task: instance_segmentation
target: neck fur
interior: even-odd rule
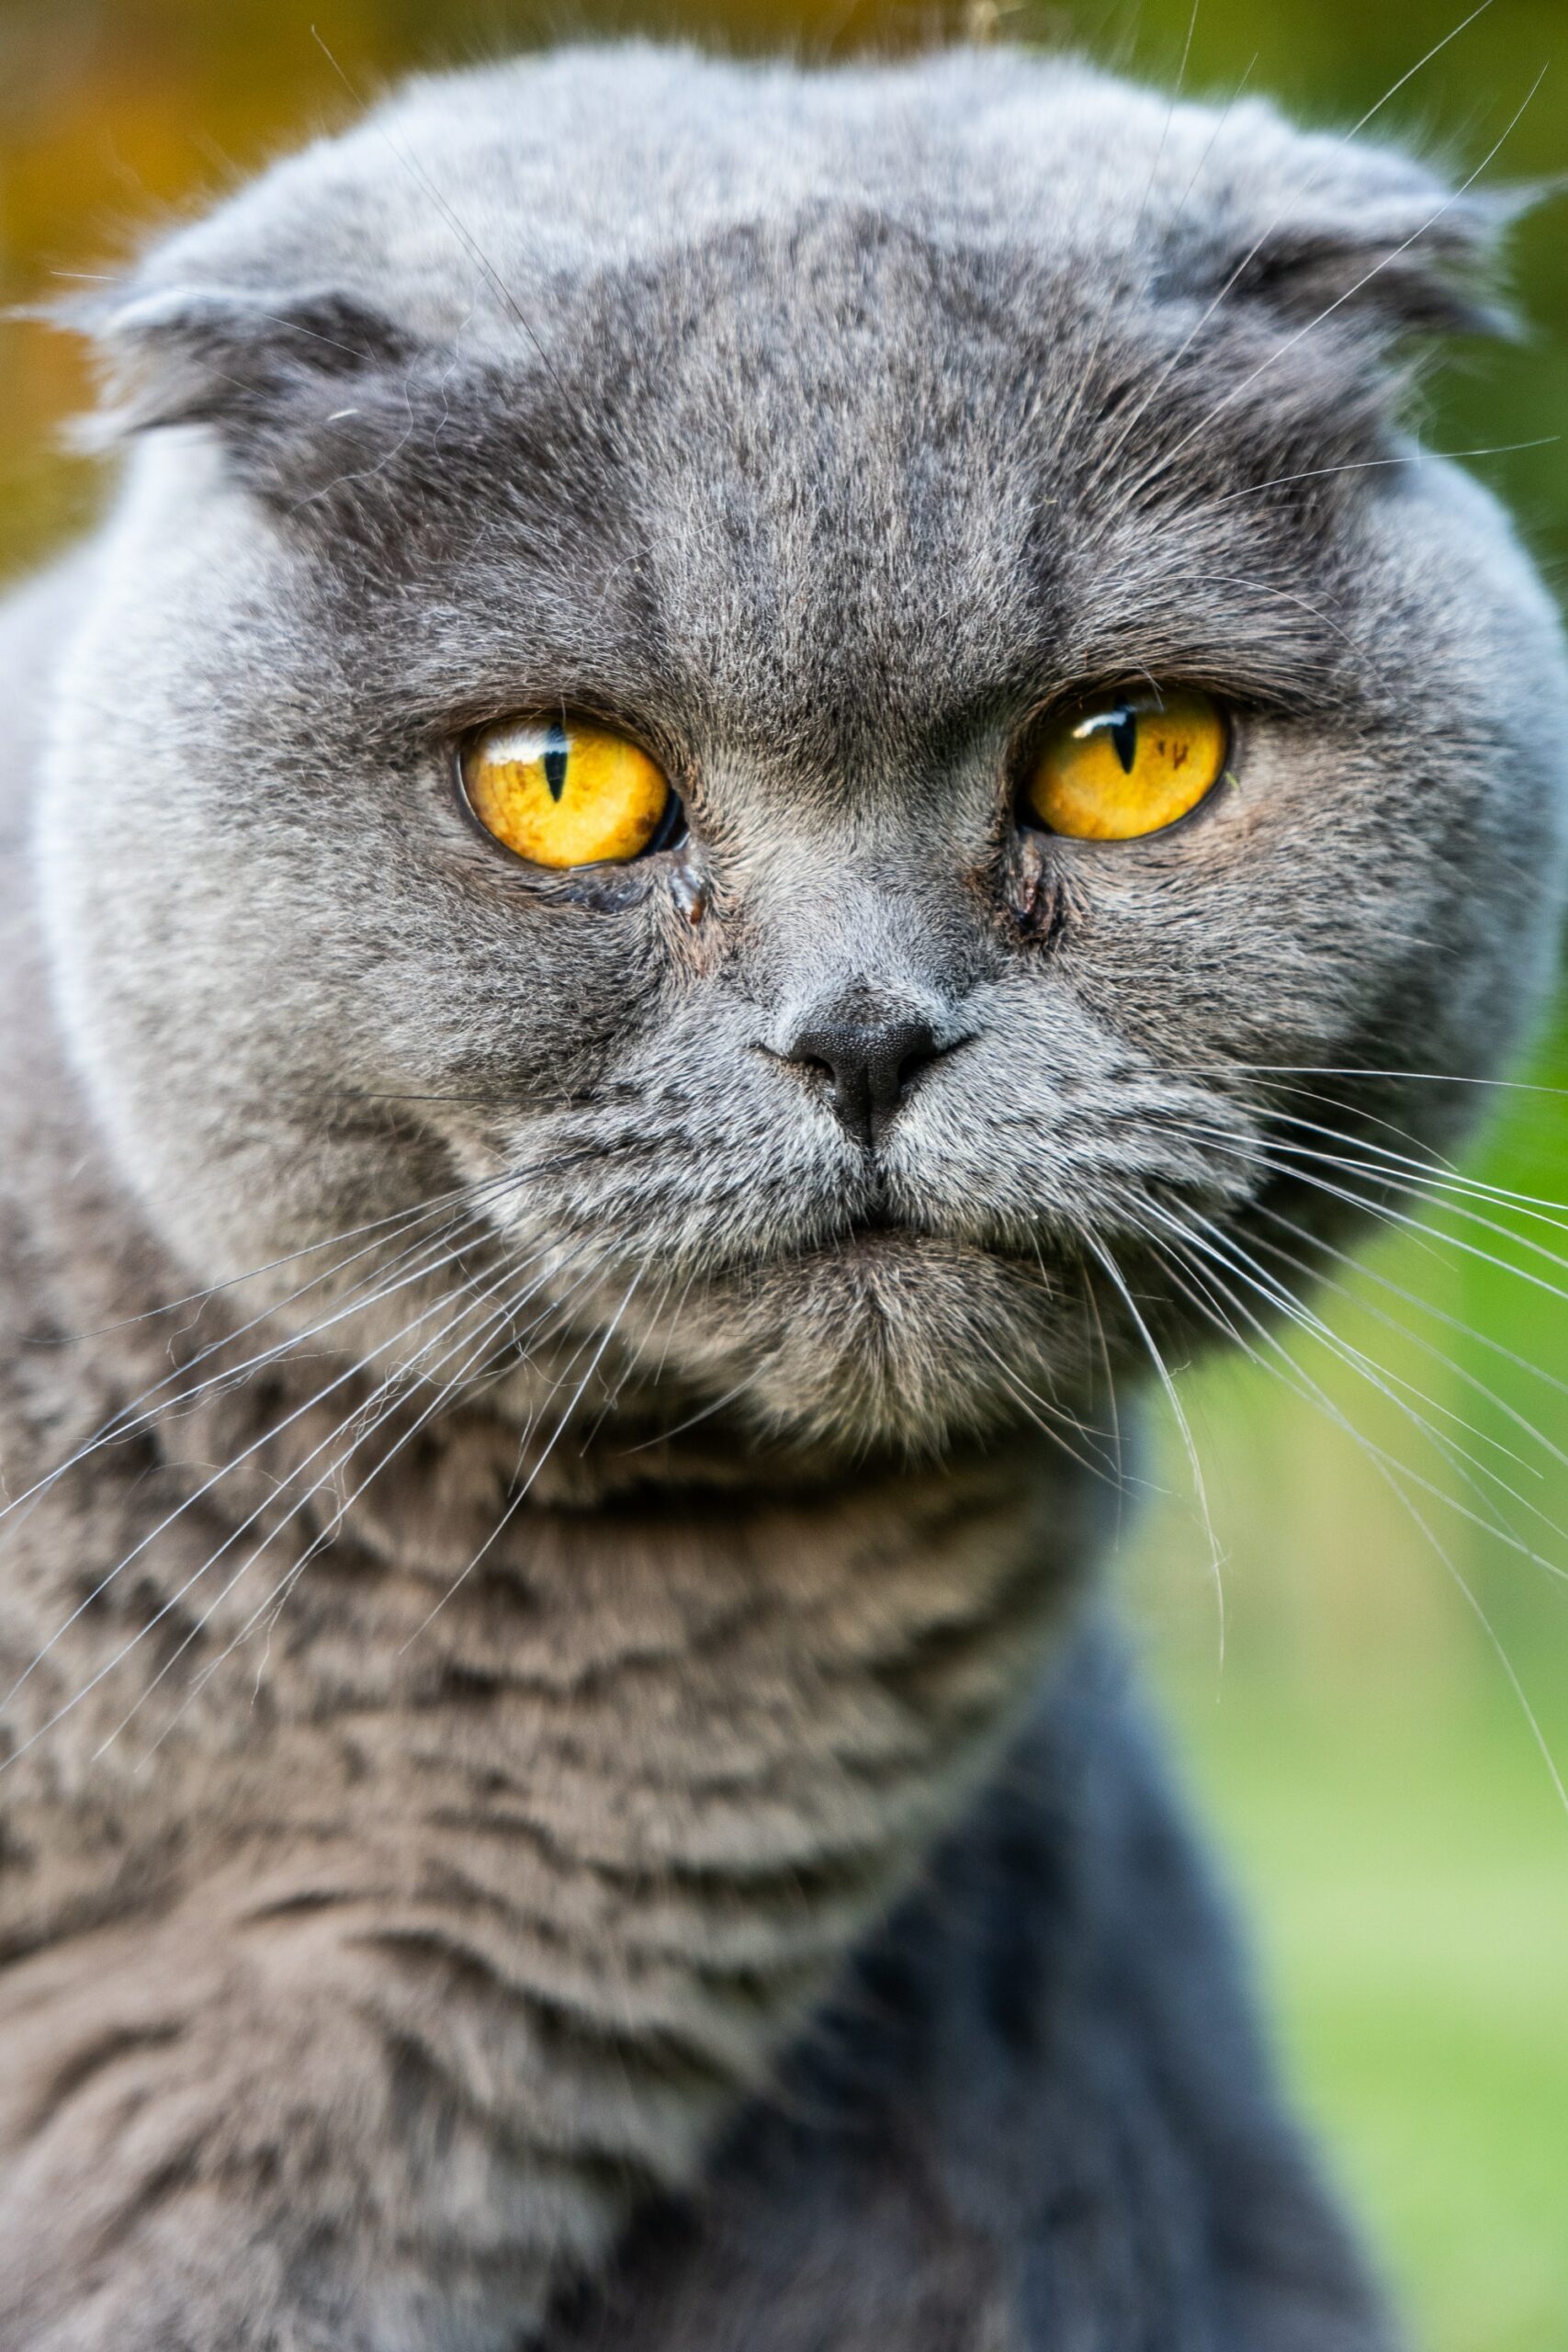
[[[319,1358],[213,1394],[153,1433],[105,1448],[40,1495],[14,1539],[23,1568],[7,1631],[7,1682],[36,1660],[10,1712],[22,1824],[36,1818],[34,1867],[11,1874],[0,1951],[117,1919],[130,1905],[160,1917],[158,1982],[199,1980],[231,1952],[305,2018],[319,2010],[368,2018],[479,2162],[531,2177],[546,2158],[560,2177],[550,2230],[586,2257],[615,2224],[637,2185],[671,2185],[696,2161],[856,1941],[909,1877],[1014,1724],[1083,1585],[1104,1496],[1082,1473],[1006,1450],[922,1471],[871,1469],[785,1490],[774,1476],[696,1484],[653,1467],[645,1485],[585,1500],[578,1472],[536,1491],[463,1572],[504,1510],[518,1435],[472,1405],[434,1419],[345,1515],[329,1480],[298,1518],[288,1512],[298,1465],[343,1418],[343,1402],[295,1408],[329,1376]],[[55,1328],[28,1360],[6,1430],[13,1489],[46,1474],[169,1363],[160,1318],[126,1322],[136,1303],[179,1287],[140,1242],[127,1243],[123,1211],[83,1188],[57,1191],[30,1250],[6,1260],[31,1268],[33,1326],[52,1319],[39,1267],[70,1268]],[[453,2177],[443,2224],[471,2263],[468,2233],[490,2207]],[[130,1564],[64,1628],[84,1583]],[[62,1818],[62,1782],[92,1795]],[[63,1589],[51,1563],[85,1565]]]

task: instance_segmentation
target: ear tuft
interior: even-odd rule
[[[1306,322],[1338,312],[1394,335],[1463,333],[1505,335],[1515,332],[1513,316],[1492,290],[1502,237],[1529,199],[1434,193],[1416,201],[1370,206],[1362,214],[1286,219],[1269,228],[1228,274],[1235,294],[1261,301],[1286,318]]]
[[[1515,322],[1498,292],[1505,237],[1523,214],[1555,190],[1550,183],[1482,187],[1472,177],[1455,186],[1442,172],[1393,146],[1292,129],[1267,102],[1254,100],[1215,127],[1190,187],[1196,201],[1179,206],[1172,222],[1170,282],[1203,302],[1247,303],[1295,329],[1322,317],[1371,344],[1452,333],[1512,334]]]
[[[100,353],[107,396],[105,408],[85,428],[88,446],[105,447],[133,434],[182,425],[215,427],[235,456],[271,448],[329,419],[355,387],[412,366],[421,348],[412,337],[358,298],[333,288],[285,295],[176,285],[72,304],[56,316],[93,337]]]

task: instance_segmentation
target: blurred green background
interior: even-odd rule
[[[1183,1449],[1168,1431],[1148,1509],[1130,1523],[1121,1566],[1134,1619],[1253,1912],[1289,2061],[1432,2352],[1553,2352],[1568,2344],[1568,1811],[1549,1759],[1568,1771],[1568,1318],[1560,1297],[1568,1220],[1460,1193],[1420,1237],[1393,1240],[1324,1309],[1336,1338],[1291,1341],[1290,1384],[1242,1364],[1182,1375],[1214,1533],[1212,1545]],[[1209,96],[1268,91],[1310,119],[1348,127],[1401,81],[1376,126],[1467,172],[1503,140],[1487,177],[1544,180],[1568,167],[1568,13],[1562,0],[1498,0],[1459,32],[1464,0],[1198,0],[1008,8],[981,0],[964,12],[853,5],[558,10],[446,0],[0,0],[0,293],[14,302],[62,288],[62,272],[104,268],[152,224],[201,204],[301,133],[344,119],[355,101],[410,64],[457,62],[583,29],[676,29],[739,46],[903,47],[957,33],[1077,46],[1127,70]],[[1463,452],[1508,499],[1557,584],[1568,555],[1568,198],[1527,220],[1515,241],[1517,290],[1530,333],[1517,348],[1461,350],[1424,390],[1427,442]],[[22,323],[0,345],[0,570],[17,572],[93,514],[103,483],[58,437],[86,388],[69,343]],[[1472,1172],[1552,1203],[1568,1184],[1568,1045],[1549,1035],[1529,1073],[1536,1090],[1498,1092]],[[1382,1368],[1374,1377],[1346,1365],[1347,1346]],[[1225,1600],[1222,1658],[1213,1554]]]

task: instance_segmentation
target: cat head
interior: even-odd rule
[[[40,838],[59,996],[97,1116],[155,1226],[205,1283],[456,1197],[445,1236],[454,1325],[400,1301],[380,1342],[428,1374],[431,1333],[535,1334],[540,1380],[639,1383],[671,1412],[724,1401],[757,1432],[837,1448],[926,1447],[1078,1407],[1102,1363],[1125,1364],[1269,1308],[1242,1262],[1354,1219],[1411,1154],[1444,1137],[1540,993],[1562,898],[1565,679],[1554,617],[1494,503],[1452,466],[1417,452],[1398,421],[1411,336],[1477,324],[1495,212],[1393,153],[1292,131],[1265,105],[1175,106],[1077,66],[1001,52],[813,74],[637,48],[578,52],[412,86],[355,130],[283,164],[92,306],[110,379],[109,429],[136,448],[59,683]]]

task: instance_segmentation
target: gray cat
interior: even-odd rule
[[[1337,1246],[1440,1143],[1542,994],[1563,889],[1565,673],[1553,614],[1490,498],[1403,435],[1396,349],[1412,332],[1480,325],[1496,209],[1381,147],[1299,135],[1256,101],[1218,115],[1021,53],[810,74],[630,47],[415,84],[355,130],[283,164],[86,306],[110,381],[105,434],[135,443],[103,532],[6,608],[4,1543],[0,1928],[0,2341],[9,2352],[1370,2352],[1391,2342],[1378,2297],[1277,2099],[1217,1903],[1139,1722],[1095,1580],[1122,1473],[1111,1403],[1212,1336],[1266,1346],[1272,1249]]]

